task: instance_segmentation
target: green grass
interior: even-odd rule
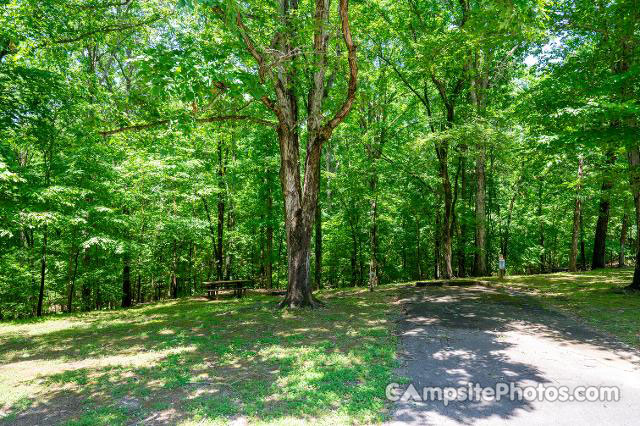
[[[574,316],[595,328],[613,335],[626,343],[636,347],[640,347],[640,294],[623,290],[631,281],[634,269],[628,268],[623,269],[608,269],[576,273],[561,273],[526,276],[509,276],[503,281],[498,281],[495,277],[488,279],[493,283],[498,283],[503,287],[510,288],[532,295],[548,306],[558,308]]]
[[[325,292],[318,295],[327,302],[327,308],[311,311],[285,311],[274,308],[278,298],[254,294],[241,299],[203,300],[181,300],[110,312],[98,312],[51,318],[46,321],[0,324],[0,423],[43,421],[48,424],[90,425],[103,424],[113,425],[146,421],[185,424],[223,424],[242,416],[251,424],[365,424],[382,422],[385,415],[385,387],[391,381],[396,362],[396,341],[391,330],[396,307],[393,303],[396,288],[384,286],[372,293],[361,289]]]

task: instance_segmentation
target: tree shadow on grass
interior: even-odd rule
[[[81,424],[174,424],[181,421],[225,421],[236,416],[267,421],[291,417],[312,419],[329,416],[366,422],[378,419],[384,407],[384,391],[395,365],[395,343],[387,318],[392,290],[382,290],[372,295],[357,292],[338,298],[327,296],[329,308],[317,311],[293,312],[274,310],[276,298],[263,296],[210,302],[188,300],[101,315],[99,320],[82,316],[76,327],[22,338],[0,347],[1,368],[10,372],[28,365],[35,370],[29,375],[15,378],[15,385],[34,392],[4,407],[5,415],[0,424],[52,424],[69,422]]]

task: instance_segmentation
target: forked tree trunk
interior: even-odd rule
[[[578,244],[580,230],[581,206],[581,185],[583,174],[583,157],[580,155],[578,162],[578,182],[576,188],[576,195],[573,219],[572,239],[569,260],[569,272],[577,272],[577,266]]]
[[[331,118],[326,115],[325,101],[331,87],[327,84],[326,73],[328,59],[327,50],[329,43],[329,0],[315,0],[313,14],[313,44],[311,48],[297,45],[301,38],[292,19],[298,7],[298,0],[280,0],[280,22],[282,30],[277,32],[270,46],[257,46],[244,23],[242,13],[234,9],[232,15],[235,22],[234,31],[238,32],[245,46],[258,65],[258,75],[261,85],[269,81],[275,92],[275,100],[266,95],[260,98],[262,102],[277,118],[277,130],[280,152],[280,178],[284,201],[288,264],[288,282],[287,295],[279,306],[295,308],[307,306],[314,307],[320,303],[313,298],[309,277],[310,263],[310,245],[318,198],[318,170],[322,146],[331,136],[335,129],[349,113],[354,102],[357,86],[357,72],[356,49],[351,36],[348,14],[348,0],[339,0],[338,7],[342,35],[348,54],[349,76],[346,97]],[[307,113],[306,121],[307,139],[304,163],[304,181],[301,183],[301,167],[299,137],[300,127],[298,105],[298,97],[302,91],[299,86],[301,62],[296,59],[300,56],[299,51],[310,51],[311,67],[301,70],[303,74],[311,77],[306,99]]]
[[[320,141],[316,140],[312,142],[307,150],[307,155],[304,181],[304,195],[302,189],[299,162],[299,143],[296,120],[292,117],[297,117],[297,103],[292,93],[291,97],[290,126],[281,125],[278,130],[280,144],[281,158],[280,180],[284,197],[286,238],[287,244],[288,270],[288,283],[287,294],[280,306],[293,308],[318,306],[320,302],[313,298],[310,277],[310,252],[311,240],[318,194],[318,186],[316,180],[318,173],[320,149]]]

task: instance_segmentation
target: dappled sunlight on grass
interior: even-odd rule
[[[395,289],[384,285],[376,293],[361,289],[318,292],[328,307],[312,311],[282,311],[275,308],[279,298],[261,295],[250,295],[242,299],[200,300],[182,300],[142,306],[135,309],[72,315],[48,321],[25,324],[12,323],[0,326],[0,423],[23,423],[120,424],[133,422],[199,424],[222,424],[243,416],[249,423],[294,424],[300,422],[327,423],[365,423],[381,421],[384,410],[384,392],[395,365],[396,341],[390,330]]]
[[[563,273],[528,276],[517,276],[507,277],[503,282],[496,279],[490,279],[491,283],[498,283],[502,287],[525,292],[540,298],[547,305],[559,308],[594,327],[613,334],[625,342],[637,347],[640,345],[640,295],[636,292],[628,292],[623,289],[631,282],[633,275],[633,268],[609,269],[576,273]]]

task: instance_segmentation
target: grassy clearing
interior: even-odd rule
[[[384,392],[396,365],[396,341],[391,331],[391,322],[396,309],[393,302],[397,287],[382,287],[374,293],[359,289],[319,294],[327,301],[327,308],[315,311],[295,312],[275,310],[277,298],[263,295],[250,295],[242,299],[202,300],[184,300],[145,306],[134,309],[73,315],[29,323],[0,324],[0,424],[133,424],[137,423],[222,424],[243,417],[250,424],[353,424],[376,423],[383,420],[385,411]]]
[[[577,317],[593,327],[614,335],[623,341],[635,347],[640,347],[640,295],[635,292],[627,292],[622,289],[631,282],[633,274],[633,268],[609,269],[576,273],[559,273],[542,275],[522,276],[508,276],[502,283],[494,277],[489,279],[503,287],[510,288],[533,295],[545,304],[561,309]]]

